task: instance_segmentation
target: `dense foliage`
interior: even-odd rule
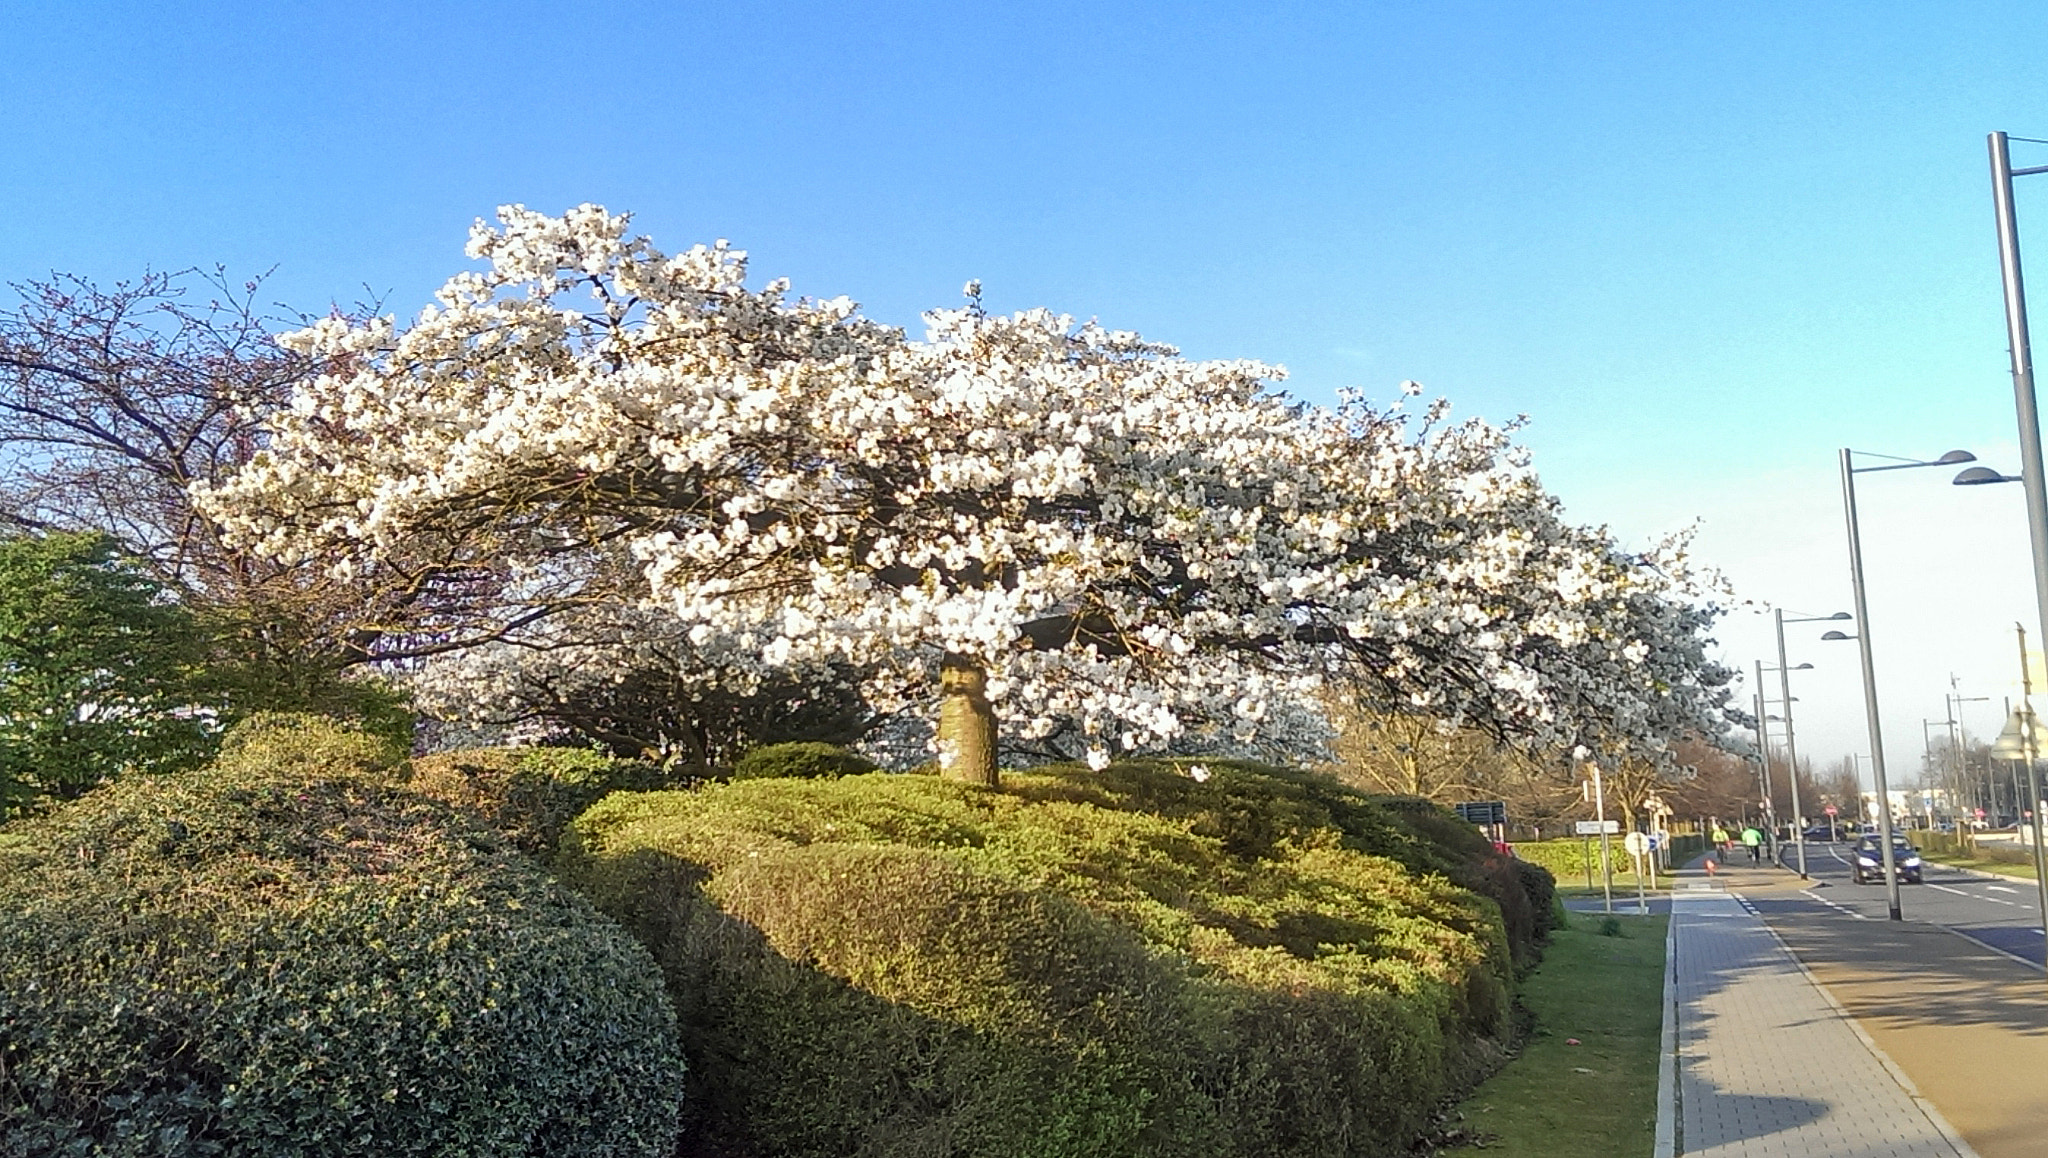
[[[1450,882],[1476,832],[1411,823],[1428,805],[1390,809],[1318,777],[1249,765],[1213,764],[1200,782],[1170,764],[1124,762],[1097,773],[1072,766],[1006,776],[999,794],[924,775],[748,780],[686,792],[612,795],[576,821],[561,851],[561,871],[646,939],[668,977],[690,1053],[689,1135],[710,1152],[756,1155],[1375,1155],[1404,1151],[1440,1097],[1484,1067],[1504,1029],[1513,964],[1497,906]]]
[[[407,787],[475,815],[522,851],[546,859],[551,856],[564,829],[577,815],[612,791],[637,791],[673,786],[672,778],[649,762],[615,758],[587,749],[544,747],[475,749],[432,754],[413,760]]]
[[[212,750],[214,717],[212,705],[199,702],[196,666],[202,655],[200,634],[189,613],[171,601],[163,586],[121,555],[111,537],[87,532],[0,538],[0,817],[31,807],[39,799],[70,799],[126,770],[157,771],[196,764]]]
[[[388,743],[315,723],[277,721],[237,733],[216,764],[177,776],[129,777],[36,821],[16,825],[0,848],[0,1154],[150,1156],[359,1154],[667,1156],[674,1145],[681,1067],[672,1012],[644,949],[497,839],[391,781]]]
[[[761,746],[750,751],[734,765],[732,778],[738,780],[768,778],[807,778],[859,774],[876,771],[876,764],[865,758],[836,745],[814,742],[791,742]]]

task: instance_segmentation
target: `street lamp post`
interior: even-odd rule
[[[1770,782],[1767,719],[1767,703],[1763,690],[1763,663],[1756,660],[1756,683],[1755,700],[1757,719],[1757,731],[1761,802],[1763,815],[1763,827],[1767,834],[1775,831],[1775,816]]]
[[[1976,456],[1962,450],[1951,451],[1934,460],[1896,460],[1889,465],[1858,468],[1853,465],[1853,449],[1841,448],[1839,458],[1851,569],[1855,620],[1860,630],[1853,637],[1830,631],[1822,639],[1857,639],[1859,646],[1873,774],[1879,805],[1881,859],[1886,880],[1889,918],[1902,921],[1901,895],[1892,846],[1893,834],[1871,643],[1871,628],[1867,602],[1854,481],[1856,474],[1973,462]]]
[[[1787,660],[1784,627],[1785,623],[1839,621],[1851,618],[1848,612],[1839,612],[1826,616],[1797,616],[1788,620],[1782,608],[1774,608],[1774,616],[1782,701],[1789,762],[1795,831],[1795,847],[1799,876],[1809,880],[1798,784],[1798,766],[1794,736],[1792,702],[1789,685],[1789,668]],[[1800,669],[1807,669],[1812,666],[1804,663]]]
[[[1958,678],[1952,673],[1950,678],[1952,691],[1945,698],[1951,756],[1954,767],[1954,797],[1951,801],[1951,812],[1955,812],[1965,788],[1973,800],[1982,799],[1972,780],[1964,747],[1968,732],[1961,719],[1962,704],[1969,702],[1988,702],[1988,696],[1967,697],[1960,694]],[[1963,840],[1964,816],[1956,815],[1958,839]],[[1974,825],[1969,846],[1974,849]],[[1986,784],[1989,779],[1989,770],[1987,761]]]

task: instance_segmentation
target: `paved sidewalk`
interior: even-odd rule
[[[1667,987],[1675,1069],[1662,1092],[1675,1104],[1660,1107],[1659,1158],[1673,1153],[1721,1158],[1974,1158],[1974,1154],[1905,1085],[1857,1027],[1824,994],[1751,908],[1735,896],[1718,890],[1690,892],[1683,877],[1674,899]],[[1783,1047],[1788,1038],[1798,1041],[1806,1065],[1791,1061]]]

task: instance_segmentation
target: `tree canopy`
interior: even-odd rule
[[[628,610],[654,616],[718,679],[848,670],[877,711],[931,704],[937,679],[940,763],[964,778],[993,781],[996,728],[1104,757],[1199,736],[1309,745],[1300,710],[1328,672],[1342,672],[1384,703],[1535,742],[1618,755],[1710,723],[1726,678],[1702,650],[1713,615],[1678,543],[1637,555],[1601,531],[1568,524],[1504,431],[1430,406],[1418,419],[1349,394],[1333,409],[1305,406],[1277,390],[1281,371],[1252,361],[1189,361],[1167,346],[1042,310],[992,317],[971,285],[965,307],[931,311],[924,340],[862,318],[848,299],[788,298],[786,283],[747,288],[745,255],[721,243],[670,256],[628,232],[627,218],[587,205],[557,219],[511,206],[472,232],[469,252],[488,266],[454,276],[416,320],[325,318],[282,342],[324,368],[266,420],[267,446],[224,482],[194,484],[200,506],[241,547],[288,565],[319,560],[344,577],[401,573],[436,615],[416,636],[474,656],[479,642],[580,655],[587,675],[606,652],[565,650],[560,632]]]

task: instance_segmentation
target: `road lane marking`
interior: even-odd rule
[[[1803,890],[1801,894],[1821,904],[1859,920],[1866,920],[1871,919],[1864,914],[1818,895],[1811,889]]]

